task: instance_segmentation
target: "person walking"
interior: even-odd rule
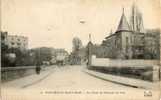
[[[41,68],[40,63],[38,61],[36,64],[36,73],[39,74],[40,74]]]
[[[40,49],[39,49],[36,55],[36,69],[35,69],[37,74],[39,75],[41,70],[41,66],[40,53]]]

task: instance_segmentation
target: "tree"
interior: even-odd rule
[[[6,55],[8,51],[8,46],[1,43],[1,66],[4,67],[8,66],[8,60],[6,56]]]
[[[82,41],[77,37],[73,38],[73,42],[72,40],[73,46],[73,51],[77,51],[80,50],[81,46],[82,48]]]
[[[31,50],[34,52],[35,56],[35,62],[40,61],[38,62],[42,64],[43,62],[44,61],[50,61],[52,58],[52,48],[46,47],[41,47],[39,48],[35,48]]]
[[[80,52],[79,52],[82,47],[82,42],[78,37],[74,37],[72,41],[73,45],[73,50],[71,54],[71,64],[81,64],[81,57],[80,54],[81,56]]]
[[[1,66],[3,67],[8,66],[8,60],[6,56],[6,55],[8,51],[8,47],[6,43],[7,32],[0,32],[1,36]]]

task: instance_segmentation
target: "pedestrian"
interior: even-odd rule
[[[39,74],[40,74],[41,69],[40,64],[38,61],[36,64],[36,73]]]

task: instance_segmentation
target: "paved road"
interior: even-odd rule
[[[100,89],[98,90],[115,89],[136,89],[131,87],[120,85],[121,84],[116,84],[111,82],[102,80],[95,77],[91,76],[83,71],[84,67],[82,66],[64,66],[64,67],[53,69],[53,70],[52,74],[51,74],[40,82],[29,86],[24,89],[46,89],[63,90],[87,90],[85,89],[93,90]]]
[[[102,90],[113,89],[135,89],[135,88],[118,84],[100,79],[92,76],[84,72],[83,69],[86,67],[84,66],[72,66],[54,67],[53,65],[53,67],[46,71],[41,73],[40,75],[36,75],[36,74],[12,81],[2,85],[4,86],[2,87],[7,88],[9,87],[14,88],[22,88],[26,90],[37,89],[37,90],[46,89],[63,90],[94,90],[98,89]]]
[[[3,100],[67,100],[65,99],[74,100],[86,100],[86,98],[89,98],[93,100],[98,100],[98,98],[102,100],[104,100],[104,96],[110,98],[110,100],[120,100],[121,97],[123,99],[121,100],[126,100],[123,98],[128,97],[125,95],[128,95],[129,100],[131,100],[132,97],[134,99],[132,100],[137,100],[137,96],[136,95],[138,95],[138,97],[144,98],[143,96],[144,90],[137,88],[135,88],[118,84],[103,80],[92,76],[82,71],[85,68],[82,66],[66,66],[59,68],[57,67],[43,72],[39,75],[32,75],[24,78],[18,79],[12,82],[7,83],[2,85],[1,96],[2,94]],[[39,77],[40,79],[36,82],[32,82],[33,79],[34,81],[34,77]],[[26,83],[27,82],[30,84],[23,86],[22,83]],[[99,94],[100,91],[105,92],[105,94]],[[114,92],[122,92],[119,95]],[[20,85],[24,87],[16,88],[20,86]],[[76,94],[70,92],[77,92]],[[7,86],[11,86],[8,89]],[[90,93],[88,95],[87,91],[88,92]],[[67,91],[67,93],[64,92]],[[135,95],[132,94],[134,94],[135,91]]]

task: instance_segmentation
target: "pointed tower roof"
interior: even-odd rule
[[[91,34],[89,34],[89,41],[91,41]]]
[[[119,31],[124,31],[122,30],[126,31],[124,30],[129,31],[130,29],[130,27],[127,21],[126,17],[124,13],[124,9],[123,7],[123,12],[121,17],[120,22],[119,24],[116,32]]]
[[[143,23],[143,19],[142,14],[137,6],[136,1],[135,1],[132,6],[131,13],[130,22],[131,30],[134,31],[141,32],[145,32],[144,26]]]
[[[91,37],[91,34],[89,34],[89,41],[87,45],[87,46],[92,45],[93,45]]]

